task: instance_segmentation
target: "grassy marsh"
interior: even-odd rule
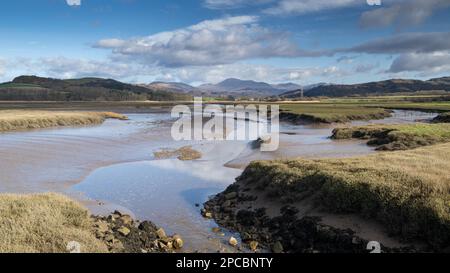
[[[93,222],[87,210],[75,202],[63,196],[56,194],[16,195],[6,194],[0,196],[0,253],[68,253],[67,244],[72,241],[80,242],[81,246],[81,251],[85,253],[98,252],[107,252],[108,250],[104,244],[95,237],[93,230]]]
[[[294,120],[324,123],[331,123],[346,122],[354,120],[360,120],[381,119],[391,116],[390,112],[382,108],[376,108],[362,107],[357,105],[341,104],[323,104],[314,103],[312,104],[289,104],[281,105],[280,107],[282,111],[281,118],[287,120],[296,121]]]
[[[127,120],[127,117],[123,115],[111,112],[75,112],[53,111],[16,110],[2,110],[0,113],[0,132],[4,132],[18,130],[34,129],[55,127],[62,126],[74,126],[102,124],[106,119],[111,118],[123,120]]]
[[[377,146],[377,150],[405,150],[450,141],[450,124],[424,124],[381,125],[370,125],[357,127],[337,128],[333,131],[332,139],[348,139],[352,138],[363,139],[368,139],[368,145]]]
[[[313,196],[317,204],[326,210],[335,213],[355,213],[368,218],[375,219],[383,224],[391,235],[399,236],[405,239],[422,239],[435,248],[448,247],[450,243],[450,177],[448,173],[450,166],[450,143],[446,143],[409,151],[400,151],[389,153],[381,153],[363,157],[344,159],[272,161],[259,161],[251,163],[239,179],[256,185],[269,196],[287,203],[300,201]]]

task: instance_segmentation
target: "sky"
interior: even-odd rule
[[[228,78],[236,78],[274,83],[291,82],[304,85],[322,82],[350,84],[396,78],[426,79],[450,75],[450,0],[216,0],[8,0],[1,3],[0,19],[0,82],[9,81],[20,75],[34,75],[57,78],[102,77],[133,83],[149,83],[155,81],[182,82],[194,85],[206,83],[216,83]]]

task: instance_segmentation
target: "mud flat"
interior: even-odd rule
[[[450,161],[450,143],[416,149],[411,151],[399,151],[346,159],[267,161],[252,162],[235,183],[206,203],[204,213],[210,215],[222,226],[240,232],[243,241],[251,248],[258,244],[257,249],[268,249],[275,252],[365,252],[369,241],[379,241],[384,252],[408,252],[425,251],[446,252],[450,251],[450,210],[448,206],[450,183],[448,172]]]

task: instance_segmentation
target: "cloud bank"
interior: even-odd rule
[[[323,53],[317,52],[309,52],[301,50],[292,40],[289,33],[276,31],[260,26],[258,22],[260,17],[252,16],[238,16],[206,21],[188,27],[171,31],[158,33],[153,35],[125,40],[115,38],[100,40],[94,46],[98,48],[111,49],[115,59],[132,61],[145,62],[146,64],[167,67],[201,66],[227,64],[239,61],[260,58],[315,56]]]

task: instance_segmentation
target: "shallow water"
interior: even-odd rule
[[[297,126],[282,124],[280,128],[280,149],[275,152],[261,152],[252,148],[247,141],[218,141],[174,142],[170,136],[171,119],[168,113],[151,113],[149,114],[129,114],[130,121],[107,120],[103,125],[91,127],[50,129],[0,134],[0,155],[2,159],[0,166],[0,191],[19,193],[54,191],[66,193],[83,201],[95,213],[108,213],[117,208],[131,213],[139,219],[144,220],[148,219],[165,228],[168,233],[179,233],[185,238],[187,251],[198,250],[204,252],[233,251],[225,246],[229,233],[222,236],[213,233],[210,228],[215,227],[214,222],[202,218],[197,204],[201,205],[212,195],[222,191],[231,184],[249,162],[261,159],[344,157],[369,154],[375,152],[362,141],[332,141],[329,137],[332,131],[332,126]],[[204,155],[202,159],[193,161],[181,161],[177,159],[154,160],[153,153],[163,148],[176,148],[190,144]],[[432,114],[407,111],[395,111],[394,116],[383,121],[383,123],[409,123],[424,119],[433,118]],[[381,121],[353,122],[357,125],[380,122]]]

